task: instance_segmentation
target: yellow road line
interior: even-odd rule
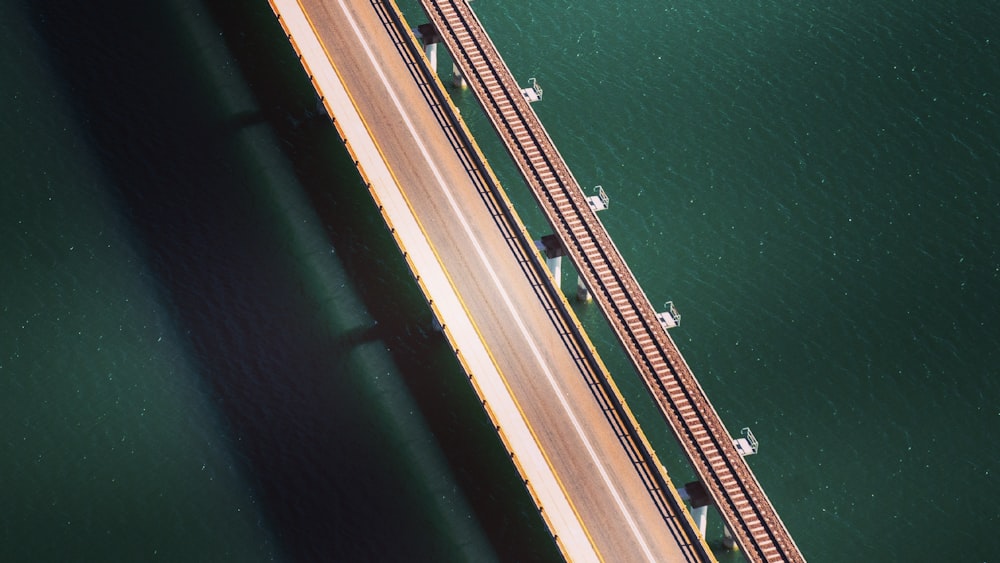
[[[659,472],[665,482],[672,483],[664,467],[660,464],[654,450],[622,394],[577,316],[561,290],[557,287],[551,272],[546,268],[541,268],[550,281],[560,302],[562,312],[567,315],[590,354],[598,365],[598,376],[608,384],[632,427],[635,428],[644,448],[652,454],[652,458],[657,462],[651,470]],[[444,96],[452,114],[456,116],[456,120],[463,131],[465,139],[475,152],[488,177],[488,183],[499,187],[501,184],[450,96]],[[522,232],[521,247],[525,246],[525,241],[530,241],[531,237],[504,189],[490,191],[501,198],[500,203],[511,216],[518,231]],[[692,530],[697,527],[690,513],[674,488],[670,487],[669,494],[674,497],[677,507],[689,523]],[[441,92],[447,91],[436,72],[430,72]],[[401,20],[405,21],[395,1],[390,0],[393,9]],[[404,26],[413,44],[420,44],[408,26]],[[705,542],[698,533],[690,540],[694,543]],[[525,251],[537,254],[537,249],[528,246]],[[705,549],[713,561],[716,561],[706,543]],[[423,50],[418,49],[425,60],[426,66],[430,65]],[[682,525],[682,530],[687,531]]]
[[[345,92],[395,183],[409,210],[470,322],[531,436],[534,440],[550,471],[599,560],[606,561],[598,549],[578,510],[568,494],[564,484],[556,472],[550,458],[542,447],[537,434],[529,421],[477,325],[425,229],[417,216],[396,175],[347,87],[342,75],[323,42],[319,41],[329,63],[338,77]],[[550,530],[554,529],[535,490],[513,450],[512,445],[504,432],[475,379],[470,365],[466,362],[455,338],[447,327],[446,323],[442,323],[444,332],[464,369],[468,373],[483,406],[498,432],[526,486],[544,520],[548,523]],[[443,318],[432,298],[429,289],[422,280],[414,263],[379,198],[375,186],[368,177],[339,124],[333,121],[367,185],[370,192],[394,238],[437,318]],[[312,74],[304,57],[300,57],[300,61],[312,80],[314,87],[323,99],[329,115],[334,116],[332,108]],[[319,35],[315,25],[302,5],[301,0],[295,0],[318,40]],[[281,22],[297,53],[302,54],[286,25]],[[556,535],[555,540],[565,555],[569,555]],[[269,0],[273,11],[281,17],[273,0]],[[475,146],[476,151],[485,163],[485,159]],[[449,98],[452,110],[458,112]]]

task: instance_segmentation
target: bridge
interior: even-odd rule
[[[680,497],[572,312],[547,272],[527,233],[393,2],[378,0],[271,0],[272,6],[354,159],[427,299],[563,554],[570,560],[714,560]],[[705,490],[747,558],[753,561],[804,561],[802,556],[660,319],[606,232],[507,67],[465,0],[421,0],[424,10],[506,146],[558,238],[640,374]]]

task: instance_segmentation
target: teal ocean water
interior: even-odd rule
[[[110,0],[89,5],[13,0],[0,23],[0,484],[0,561],[553,561],[559,557],[454,358],[431,326],[430,314],[265,2],[172,0],[148,6]],[[601,217],[654,303],[673,299],[684,318],[674,337],[731,431],[749,425],[762,444],[751,465],[809,561],[998,561],[1000,388],[998,363],[1000,164],[1000,8],[989,2],[844,2],[823,6],[791,1],[618,3],[584,2],[474,3],[474,7],[519,80],[537,77],[545,96],[535,107],[581,184],[605,186],[613,201]],[[677,482],[693,477],[594,307],[577,309]],[[469,93],[453,95],[533,234],[547,230]],[[420,10],[409,0],[401,6],[416,25]]]

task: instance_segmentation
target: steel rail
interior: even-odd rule
[[[751,470],[733,445],[731,436],[676,346],[657,319],[655,311],[604,228],[590,208],[580,188],[494,46],[465,0],[421,0],[422,4],[535,196],[543,211],[640,374],[685,453],[747,557],[754,561],[805,561]]]

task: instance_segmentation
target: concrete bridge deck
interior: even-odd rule
[[[273,7],[363,175],[374,198],[477,392],[565,557],[577,561],[701,561],[713,559],[667,477],[564,300],[554,286],[531,241],[436,78],[428,70],[419,49],[393,4],[376,0],[270,0]]]

